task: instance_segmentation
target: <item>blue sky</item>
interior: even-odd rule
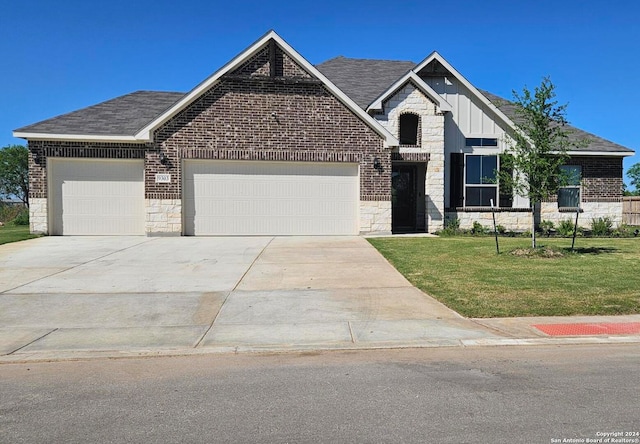
[[[137,90],[188,91],[272,28],[314,65],[336,56],[420,61],[435,49],[476,86],[510,99],[512,90],[535,86],[548,74],[556,86],[560,103],[568,103],[568,118],[572,124],[640,152],[637,104],[640,100],[640,3],[635,0],[521,0],[377,1],[324,1],[306,2],[159,0],[112,0],[101,2],[68,0],[4,1],[0,14],[0,146],[26,142],[12,137],[13,129]],[[625,170],[640,160],[640,153],[624,160]]]

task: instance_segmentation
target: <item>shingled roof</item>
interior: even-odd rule
[[[14,131],[22,133],[81,135],[120,136],[133,136],[140,129],[184,96],[186,93],[174,92],[136,91],[104,102],[20,128]]]
[[[606,152],[616,153],[625,152],[633,153],[634,151],[623,146],[607,140],[598,136],[567,124],[565,127],[570,134],[569,138],[572,140],[589,140],[589,145],[580,149],[581,151]],[[480,92],[513,121],[517,121],[516,109],[513,103],[505,99],[484,90],[479,90]]]
[[[377,98],[381,95],[396,81],[410,70],[416,67],[416,63],[405,61],[359,59],[353,59],[340,56],[317,65],[317,69],[321,72],[348,95],[355,100],[364,110]],[[571,137],[576,140],[586,139],[590,141],[589,145],[579,151],[590,152],[632,153],[635,151],[575,127],[567,125],[567,129],[572,133]],[[510,120],[515,120],[516,116],[514,104],[507,100],[486,91],[478,90],[482,94],[505,114]]]
[[[139,91],[17,129],[15,133],[110,136],[132,136],[185,96],[187,93],[175,92]],[[386,60],[354,59],[340,56],[317,65],[316,68],[364,110],[395,82],[416,66],[415,62]],[[580,151],[586,152],[618,153],[633,153],[633,150],[569,125],[573,137],[577,139],[588,139],[591,143]],[[479,91],[493,103],[510,119],[515,119],[515,108],[511,102],[486,91]]]
[[[365,59],[354,59],[340,56],[316,65],[317,69],[361,107],[365,109],[403,75],[416,66],[415,62]]]

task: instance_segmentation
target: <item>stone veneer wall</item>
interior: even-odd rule
[[[496,220],[496,224],[504,226],[507,230],[519,232],[523,232],[531,229],[532,221],[530,209],[522,209],[519,211],[497,211],[495,214]],[[448,211],[446,214],[447,219],[457,218],[460,223],[460,228],[467,230],[471,229],[476,221],[486,227],[493,227],[492,213],[489,211]]]
[[[581,212],[579,216],[579,227],[590,228],[592,219],[604,217],[610,218],[615,226],[619,226],[622,222],[622,202],[582,202],[581,207]],[[508,230],[519,232],[531,230],[531,211],[527,209],[519,209],[514,211],[502,210],[495,212],[496,224],[504,226]],[[462,229],[471,229],[475,220],[486,227],[493,227],[492,213],[488,211],[470,211],[450,211],[446,212],[447,219],[457,218]],[[540,208],[540,220],[551,220],[557,226],[560,221],[568,219],[575,220],[575,211],[559,211],[556,202],[543,202]]]
[[[30,232],[36,234],[48,234],[48,213],[47,198],[30,198],[29,203],[29,216]]]
[[[182,203],[181,199],[145,199],[146,214],[145,221],[145,231],[147,235],[173,235],[178,236],[182,234]]]
[[[360,233],[370,233],[391,234],[391,201],[360,201]]]
[[[420,125],[419,146],[400,145],[399,153],[429,153],[429,160],[427,164],[425,179],[425,224],[428,232],[436,232],[444,227],[445,202],[444,198],[445,174],[444,131],[444,115],[438,112],[436,104],[427,97],[411,83],[407,83],[383,104],[384,113],[373,116],[394,136],[399,137],[399,120],[401,115],[407,113],[417,114],[420,118]]]
[[[590,228],[592,219],[608,217],[612,220],[614,227],[619,226],[622,222],[623,204],[621,200],[620,202],[585,202],[581,203],[581,212],[579,216],[579,226]],[[550,220],[557,226],[560,221],[568,219],[575,220],[575,211],[558,211],[557,203],[545,203],[541,203],[541,220]]]

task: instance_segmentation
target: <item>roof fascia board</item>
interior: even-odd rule
[[[485,105],[491,110],[508,126],[513,130],[517,130],[513,121],[508,117],[486,97],[472,84],[436,51],[434,51],[426,58],[415,67],[412,71],[417,73],[434,60],[436,60],[440,63],[451,73]]]
[[[632,151],[618,152],[596,151],[581,151],[578,150],[574,151],[567,151],[566,154],[573,156],[597,156],[622,157],[633,156],[635,153]]]
[[[414,72],[410,71],[402,77],[376,99],[369,106],[366,111],[381,111],[383,108],[383,101],[387,99],[403,86],[407,83],[412,82],[425,94],[430,98],[436,102],[441,112],[448,112],[452,110],[452,106],[425,82]]]
[[[147,141],[131,136],[100,135],[66,134],[42,133],[21,132],[15,130],[13,133],[13,137],[26,139],[29,140],[51,140],[68,141],[107,142],[143,143]]]
[[[323,82],[329,91],[384,139],[386,147],[399,145],[399,141],[379,123],[369,115],[305,59],[278,35],[275,31],[271,30],[244,51],[239,54],[212,75],[203,81],[184,97],[158,117],[144,127],[135,135],[135,139],[150,140],[153,131],[190,104],[221,79],[221,77],[239,66],[258,52],[272,39],[276,42],[285,53],[309,72]]]

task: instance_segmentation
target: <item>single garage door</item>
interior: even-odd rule
[[[184,188],[185,234],[190,235],[352,235],[358,233],[359,178],[357,164],[333,163],[227,161],[189,161],[184,162]]]
[[[144,235],[145,212],[144,207],[144,160],[136,160],[50,159],[49,164],[51,233],[59,235]]]

